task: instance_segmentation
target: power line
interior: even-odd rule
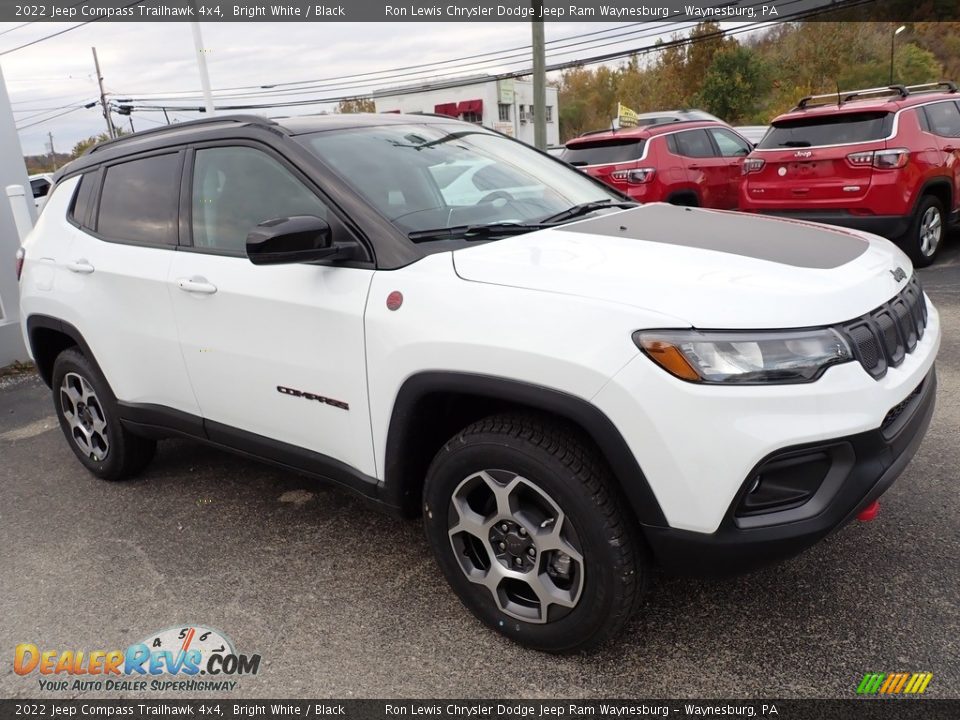
[[[460,76],[465,69],[481,69],[505,64],[514,65],[529,58],[529,46],[525,46],[519,54],[510,49],[484,55],[498,54],[495,58],[479,62],[474,61],[479,55],[454,58],[424,65],[429,66],[441,64],[462,63],[457,67],[447,68],[445,72],[432,74],[425,70],[410,72],[395,72],[406,68],[394,68],[373,72],[329,78],[330,82],[315,81],[315,85],[287,90],[268,89],[257,92],[215,96],[219,100],[232,100],[250,97],[295,96],[323,90],[376,87],[401,78],[407,78],[405,82]],[[551,48],[547,53],[552,56],[567,55],[577,51],[567,49],[590,44],[581,50],[592,50],[661,35],[669,32],[691,27],[696,24],[691,21],[674,21],[651,31],[648,23],[637,23],[649,26],[642,31],[634,30],[602,38],[570,43]],[[196,94],[186,97],[175,97],[169,94],[158,97],[153,93],[126,96],[123,101],[168,102],[192,101],[200,98]],[[374,79],[357,81],[353,79],[369,76],[377,73],[383,76]],[[575,35],[551,42],[562,42],[582,37]],[[620,28],[609,28],[602,32],[609,32]],[[275,87],[283,83],[277,83],[266,87]]]
[[[19,126],[15,130],[20,131],[39,125],[40,125],[58,118],[85,108],[85,106],[79,106],[45,119],[25,125]]]
[[[551,64],[547,66],[546,71],[558,71],[580,66],[597,64],[636,55],[645,55],[675,47],[683,47],[706,41],[743,34],[767,25],[774,25],[789,21],[799,20],[842,9],[853,8],[874,3],[876,0],[852,0],[841,5],[807,11],[802,11],[781,17],[777,22],[757,21],[729,31],[721,30],[701,36],[681,38],[643,48],[612,52],[587,58]],[[357,93],[283,102],[221,106],[216,109],[225,111],[254,110],[327,104],[358,97]],[[484,77],[484,81],[514,78],[529,75],[531,70],[526,68],[522,70],[505,72]],[[143,104],[133,109],[154,110],[196,111],[192,107]],[[443,89],[476,84],[476,78],[432,85],[431,89]],[[392,94],[413,94],[420,91],[420,87],[396,88]],[[805,0],[788,0],[779,7],[800,3]]]
[[[101,16],[88,21],[85,21],[18,46],[4,51],[0,52],[0,57],[37,44],[64,34],[103,19]],[[141,0],[134,1],[120,7],[120,9],[132,7],[139,4]],[[78,2],[76,5],[82,4]]]

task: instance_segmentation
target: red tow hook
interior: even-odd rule
[[[879,501],[875,500],[860,511],[857,516],[857,519],[862,522],[869,522],[875,519],[879,513],[880,509]]]

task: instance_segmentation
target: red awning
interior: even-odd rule
[[[456,108],[458,116],[468,113],[474,113],[482,115],[482,111],[483,103],[481,99],[476,99],[472,100],[460,101]]]
[[[457,117],[458,113],[458,107],[456,103],[441,103],[434,106],[434,113],[442,115],[446,115],[452,117]]]

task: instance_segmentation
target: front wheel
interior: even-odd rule
[[[598,646],[618,634],[635,609],[646,573],[634,518],[628,513],[608,470],[593,448],[569,428],[534,417],[503,415],[484,419],[462,430],[439,451],[428,472],[424,493],[426,534],[442,571],[461,600],[484,624],[525,645],[550,652],[565,652]]]
[[[926,267],[933,263],[940,248],[945,234],[944,209],[939,199],[930,195],[922,197],[912,220],[910,227],[900,243],[902,249],[911,259],[915,267]]]

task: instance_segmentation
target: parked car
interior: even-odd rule
[[[723,122],[721,119],[705,111],[697,109],[683,109],[679,110],[673,110],[655,111],[637,114],[637,126],[645,126],[657,124],[680,122],[705,121]]]
[[[49,192],[52,186],[54,174],[43,173],[41,174],[34,174],[29,176],[30,187],[37,212],[41,211],[46,201]]]
[[[947,224],[957,221],[960,204],[960,107],[956,84],[948,82],[924,85],[875,88],[802,98],[794,110],[774,119],[771,130],[743,165],[745,175],[740,194],[741,209],[817,221],[870,231],[896,241],[918,267],[928,265],[935,259],[945,237]]]
[[[728,126],[718,121],[701,121],[697,120],[654,124],[630,129],[593,132],[568,141],[562,159],[641,203],[663,201],[679,205],[724,209],[737,208],[742,162],[754,146]]]
[[[748,126],[734,126],[733,128],[735,131],[754,145],[756,145],[761,141],[770,127],[766,125],[750,125]]]
[[[916,452],[934,409],[940,323],[906,256],[883,238],[804,223],[656,203],[641,207],[556,159],[481,127],[440,116],[318,115],[275,122],[252,116],[223,116],[148,130],[100,144],[61,171],[43,216],[17,255],[23,332],[71,451],[86,469],[104,480],[124,480],[144,470],[165,435],[193,438],[342,486],[389,510],[423,519],[432,555],[463,603],[490,628],[531,647],[558,652],[596,645],[621,634],[654,562],[673,572],[712,574],[746,569],[796,554],[874,505]],[[477,159],[493,162],[510,186],[539,187],[536,196],[458,205],[445,202],[432,167]],[[361,523],[345,530],[344,545],[317,549],[324,555],[367,540]],[[408,571],[390,566],[385,578]]]

